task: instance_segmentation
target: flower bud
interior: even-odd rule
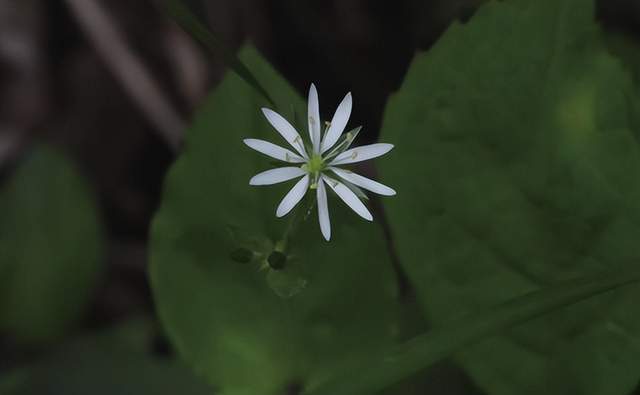
[[[284,268],[287,259],[286,255],[281,252],[277,251],[273,251],[269,256],[267,259],[267,261],[270,267],[274,270],[280,270]]]

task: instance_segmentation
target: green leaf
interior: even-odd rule
[[[10,395],[83,395],[87,394],[102,395],[122,394],[151,395],[175,394],[192,395],[209,395],[213,390],[187,368],[170,360],[154,358],[139,351],[130,349],[119,341],[119,333],[112,337],[107,332],[96,337],[88,337],[67,345],[32,366],[25,367],[4,380]]]
[[[18,370],[14,370],[7,372],[2,373],[0,376],[0,394],[7,395],[15,395],[18,390],[22,388],[28,379],[28,372],[24,369],[20,369]]]
[[[284,251],[288,259],[271,260],[278,270],[272,269],[267,261],[288,225],[289,218],[277,219],[274,214],[278,203],[293,183],[263,188],[249,186],[248,181],[253,175],[268,168],[270,160],[243,145],[242,138],[260,138],[286,145],[262,116],[260,109],[266,101],[235,74],[229,74],[205,104],[188,133],[184,152],[168,174],[162,206],[154,221],[151,240],[151,277],[157,308],[167,332],[181,355],[224,394],[278,394],[313,383],[330,371],[337,360],[351,359],[393,344],[396,329],[395,304],[395,280],[385,248],[381,230],[376,225],[363,221],[336,199],[329,202],[332,221],[332,241],[322,240],[315,210],[297,225]],[[239,56],[265,84],[281,108],[292,109],[282,115],[293,121],[295,113],[306,114],[305,105],[288,84],[253,49],[247,49]],[[233,259],[240,247],[256,251],[251,262],[240,263]],[[306,126],[298,129],[303,136],[307,137]],[[305,216],[305,206],[301,204],[301,216]]]
[[[29,154],[0,193],[0,319],[0,330],[8,333],[19,341],[37,343],[51,341],[66,333],[82,315],[91,297],[102,270],[102,232],[92,195],[86,182],[64,156],[50,148],[40,147]]]
[[[381,141],[396,143],[396,153],[381,164],[382,178],[395,184],[399,196],[388,201],[388,212],[399,254],[427,314],[436,325],[466,313],[492,306],[528,290],[534,290],[564,279],[606,271],[625,271],[639,265],[640,251],[640,160],[638,140],[633,130],[639,101],[631,79],[618,60],[608,54],[593,16],[593,5],[591,0],[512,0],[486,4],[467,25],[454,24],[429,53],[417,55],[399,92],[390,101],[385,116]],[[629,288],[545,317],[460,353],[459,360],[479,385],[492,394],[626,394],[634,388],[640,377],[640,315],[637,310],[638,288]]]
[[[612,275],[601,275],[563,282],[513,299],[493,308],[454,321],[416,337],[405,343],[385,351],[374,357],[370,357],[352,366],[341,366],[338,374],[307,393],[309,395],[353,395],[374,393],[428,367],[455,352],[504,330],[535,318],[621,287],[640,282],[640,269],[632,272],[616,273]]]

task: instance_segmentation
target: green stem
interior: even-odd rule
[[[299,204],[296,208],[284,231],[281,239],[276,242],[274,250],[284,253],[288,245],[289,241],[300,223],[305,222],[308,218],[311,211],[315,205],[315,199],[310,193],[306,193],[304,200],[304,204]]]
[[[229,67],[241,78],[246,82],[267,100],[274,109],[277,107],[274,101],[252,72],[248,68],[233,52],[229,50],[219,38],[206,28],[181,0],[166,0],[166,8],[168,13],[176,23],[193,37],[204,47],[210,51],[218,54]]]

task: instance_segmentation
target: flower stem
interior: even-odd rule
[[[316,203],[316,200],[312,194],[306,193],[304,200],[304,204],[300,204],[295,210],[285,230],[281,239],[276,242],[274,250],[281,252],[284,252],[287,248],[289,241],[301,223],[307,220]]]

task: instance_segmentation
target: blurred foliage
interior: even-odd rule
[[[622,33],[609,33],[606,37],[607,43],[612,53],[623,61],[634,77],[638,92],[640,92],[640,47],[637,42],[627,35]]]
[[[393,343],[399,329],[396,316],[395,280],[380,229],[350,214],[337,199],[330,201],[334,239],[328,244],[321,239],[315,212],[294,233],[285,250],[287,260],[282,270],[267,269],[265,260],[287,229],[290,218],[278,219],[274,215],[277,203],[285,194],[287,185],[262,189],[247,185],[250,177],[269,167],[270,159],[256,154],[242,143],[244,137],[264,138],[271,141],[279,140],[277,132],[270,127],[260,112],[260,107],[267,104],[261,96],[235,74],[228,74],[203,107],[187,135],[184,151],[168,175],[162,206],[154,221],[151,244],[151,279],[158,310],[169,336],[181,355],[225,394],[282,394],[331,374],[337,362],[375,352]],[[239,56],[274,97],[280,111],[292,120],[305,119],[306,109],[301,99],[284,80],[252,49],[245,49]],[[259,258],[247,264],[234,261],[235,252],[243,248],[254,250]]]
[[[640,379],[640,321],[637,285],[591,299],[587,298],[638,280],[640,245],[636,240],[640,218],[639,148],[640,130],[640,49],[625,36],[602,32],[594,20],[593,0],[413,1],[402,3],[355,2],[246,4],[188,1],[201,6],[197,18],[178,0],[167,0],[174,20],[237,74],[228,73],[196,115],[183,151],[167,178],[162,204],[152,226],[150,250],[152,293],[165,331],[181,357],[203,378],[202,382],[187,367],[149,352],[158,336],[156,323],[143,319],[55,347],[51,345],[76,329],[104,273],[103,229],[89,185],[64,154],[41,145],[25,156],[0,191],[0,332],[10,371],[0,376],[0,394],[123,394],[330,395],[434,393],[424,382],[425,368],[458,351],[457,360],[487,394],[622,395],[630,392]],[[113,184],[94,174],[94,182],[114,195],[103,205],[118,207],[110,216],[110,247],[127,241],[134,222],[137,253],[118,268],[125,279],[146,292],[142,278],[148,214],[155,208],[158,181],[170,157],[133,133],[146,134],[144,124],[126,120],[131,107],[118,90],[94,56],[76,52],[68,37],[81,37],[64,18],[54,20],[63,33],[50,40],[48,28],[36,34],[53,47],[47,61],[63,79],[41,82],[37,55],[10,66],[29,78],[8,78],[6,112],[32,129],[46,105],[66,116],[50,130],[75,130],[79,144],[68,139],[96,174],[115,174]],[[246,136],[281,142],[259,111],[265,104],[284,114],[306,136],[306,105],[290,85],[303,86],[312,75],[320,90],[321,110],[330,109],[343,84],[351,87],[356,101],[352,123],[365,119],[365,138],[375,139],[386,95],[397,86],[414,48],[427,47],[454,15],[470,16],[479,3],[486,3],[467,24],[455,23],[430,51],[416,56],[404,82],[385,112],[382,140],[396,144],[396,151],[380,162],[382,179],[398,189],[399,196],[386,200],[391,230],[386,241],[380,226],[362,221],[331,196],[330,206],[334,238],[329,244],[321,239],[311,198],[301,203],[301,222],[290,232],[294,218],[275,219],[274,211],[289,184],[261,189],[247,185],[250,177],[274,164],[241,144]],[[208,80],[217,81],[215,67],[206,71],[199,54],[162,15],[145,15],[151,3],[135,1],[137,14],[125,5],[108,5],[121,26],[139,26],[139,15],[145,16],[144,37],[160,38],[151,51],[126,32],[133,52],[153,64],[146,51],[164,55],[155,59],[169,70],[159,74],[168,88],[179,73],[194,103]],[[244,36],[254,37],[290,80],[288,84],[253,48],[231,53]],[[389,241],[394,242],[411,289],[399,290],[390,257]],[[131,305],[126,289],[114,287],[104,303]],[[199,17],[205,13],[226,27],[226,34],[210,33]],[[64,87],[65,94],[36,103],[41,87]],[[407,341],[407,335],[423,329],[426,316],[434,328]],[[36,8],[67,12],[63,3]],[[53,349],[40,362],[20,364]],[[101,120],[89,138],[84,130]]]
[[[179,394],[189,395],[212,394],[212,389],[194,376],[189,369],[174,362],[155,358],[146,354],[146,350],[137,349],[145,340],[149,340],[149,322],[145,321],[129,322],[113,329],[66,344],[60,349],[32,366],[25,367],[0,379],[0,390],[4,390],[3,394],[12,395],[82,395],[86,394],[105,395],[119,394],[146,395]],[[133,348],[130,339],[136,339]]]
[[[466,25],[455,24],[428,53],[417,56],[400,91],[392,98],[385,114],[382,140],[397,144],[397,153],[381,165],[382,178],[394,181],[400,194],[388,202],[390,220],[401,258],[428,316],[436,323],[500,303],[526,290],[536,289],[563,279],[606,271],[622,271],[639,266],[640,246],[636,241],[640,226],[640,160],[638,140],[638,95],[628,71],[606,51],[602,34],[594,20],[592,0],[513,0],[486,4]],[[552,314],[461,353],[459,359],[477,382],[490,394],[627,394],[636,386],[640,377],[640,316],[637,310],[638,290],[637,286]]]
[[[0,329],[21,342],[40,343],[57,339],[75,324],[88,304],[103,269],[102,230],[92,195],[86,182],[69,161],[60,153],[49,147],[41,146],[30,152],[0,193],[0,300]]]
[[[192,13],[182,0],[165,0],[165,8],[174,21],[179,25],[195,39],[215,58],[220,57],[228,67],[266,99],[271,106],[275,104],[267,91],[255,77],[251,71],[246,66],[227,46],[219,36],[206,28],[202,21],[199,20],[197,16]]]

